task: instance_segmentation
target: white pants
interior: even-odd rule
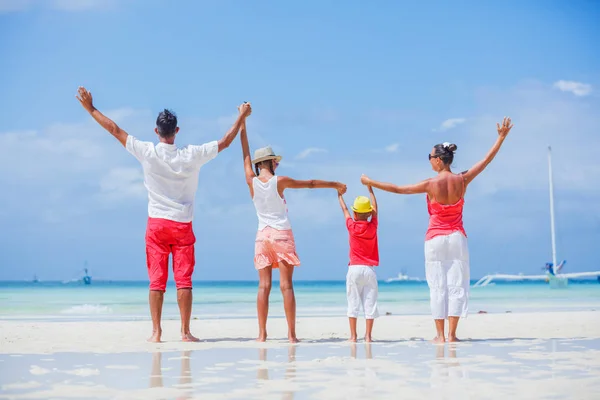
[[[469,256],[467,239],[461,232],[455,232],[449,235],[439,236],[425,242],[425,266],[427,283],[430,289],[430,300],[433,319],[445,319],[450,316],[463,318],[467,316],[470,278]]]
[[[347,313],[347,317],[357,318],[359,314],[361,305],[364,311],[366,319],[374,319],[379,316],[377,304],[378,290],[378,284],[376,274],[373,267],[354,265],[349,267],[346,279],[348,308]]]

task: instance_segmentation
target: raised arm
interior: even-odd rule
[[[281,176],[278,181],[278,185],[281,190],[288,188],[293,189],[313,189],[328,188],[335,189],[342,192],[343,195],[346,191],[346,185],[340,182],[317,180],[296,180],[285,176]]]
[[[351,218],[351,217],[346,204],[343,198],[343,193],[342,195],[341,191],[338,191],[338,198],[340,206],[344,214],[344,217],[347,221],[347,219]]]
[[[475,164],[472,168],[462,173],[462,174],[467,185],[487,167],[495,157],[511,129],[512,129],[513,125],[510,118],[505,117],[503,120],[502,125],[497,124],[498,137],[496,141],[492,147],[488,152],[484,159]]]
[[[78,94],[76,97],[84,108],[94,119],[97,122],[112,135],[124,146],[126,145],[128,135],[127,132],[120,128],[117,124],[94,107],[93,100],[91,92],[80,86],[78,89]]]
[[[238,116],[235,122],[229,130],[218,142],[218,153],[229,147],[237,135],[241,127],[245,120],[251,113],[251,108],[250,103],[245,103],[238,107],[240,111]]]
[[[245,121],[241,125],[240,139],[242,147],[243,161],[244,165],[245,177],[247,183],[250,189],[251,196],[253,197],[252,181],[256,175],[255,174],[252,168],[251,158],[250,153]]]
[[[372,186],[368,186],[368,189],[370,196],[371,205],[373,209],[373,213],[376,214],[378,213],[377,201],[373,190]]]
[[[371,179],[364,174],[361,178],[361,183],[367,186],[375,188],[393,193],[402,194],[410,194],[427,193],[429,189],[429,184],[430,180],[428,179],[421,182],[413,185],[399,186],[391,183],[387,183],[376,181]]]

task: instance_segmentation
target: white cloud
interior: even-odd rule
[[[442,122],[442,123],[439,128],[439,131],[446,131],[466,122],[466,118],[451,118]]]
[[[561,80],[554,83],[553,87],[560,90],[564,92],[570,92],[577,96],[585,96],[589,95],[592,91],[592,87],[591,85],[574,81],[569,81]]]
[[[394,143],[389,145],[384,148],[385,151],[391,153],[397,152],[398,148],[399,148],[399,144],[398,143]]]
[[[112,203],[130,199],[142,199],[146,197],[146,190],[143,181],[144,180],[141,168],[137,167],[117,167],[112,169],[100,179],[99,185],[100,189],[99,198],[104,202]]]
[[[295,159],[299,160],[307,158],[310,155],[316,153],[325,153],[328,151],[325,149],[313,147],[312,147],[304,150],[298,154],[295,158]]]

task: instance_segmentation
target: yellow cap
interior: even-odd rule
[[[353,206],[351,207],[354,212],[361,213],[368,213],[372,211],[373,211],[369,198],[368,198],[364,196],[358,196],[355,200]]]

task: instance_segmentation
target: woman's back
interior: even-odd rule
[[[438,175],[430,181],[429,193],[427,195],[427,204],[430,217],[429,226],[426,235],[426,240],[429,240],[437,236],[446,235],[457,231],[462,233],[466,238],[466,233],[464,230],[462,218],[463,213],[465,184],[462,174],[457,175],[449,172]]]
[[[430,180],[429,185],[428,197],[430,201],[445,205],[452,205],[458,203],[463,198],[465,191],[465,182],[462,174],[454,174],[450,172],[438,174],[438,176]]]

